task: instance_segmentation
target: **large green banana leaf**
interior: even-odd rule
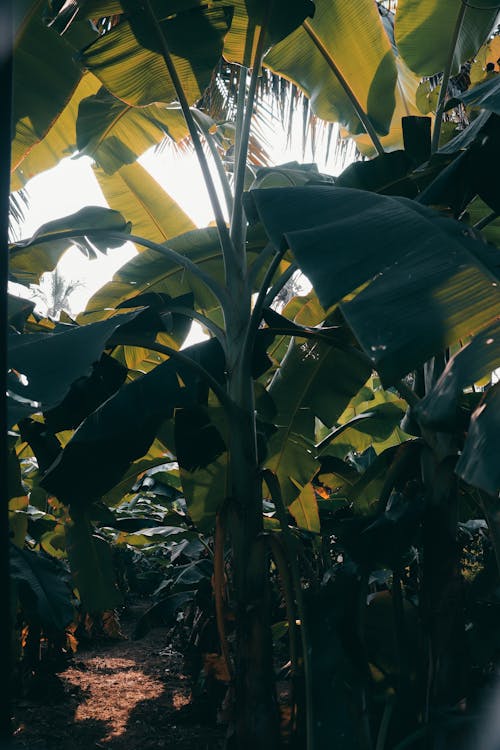
[[[452,57],[452,74],[458,73],[461,64],[474,57],[494,26],[499,10],[498,4],[485,0],[475,0],[471,3],[460,0],[398,0],[395,25],[395,34],[399,52],[409,67],[420,76],[431,76],[444,70],[451,53]],[[458,33],[455,42],[454,38],[458,28]]]
[[[65,503],[75,502],[86,505],[108,493],[122,479],[130,464],[146,454],[163,421],[171,417],[175,408],[190,406],[207,399],[208,388],[196,370],[170,359],[150,372],[125,385],[86,419],[76,431],[58,459],[43,476],[42,485]],[[185,349],[184,353],[199,363],[219,381],[223,379],[224,359],[219,343],[213,339]]]
[[[17,167],[25,154],[47,134],[72,97],[81,78],[81,70],[73,58],[74,50],[66,41],[45,25],[43,18],[45,2],[41,0],[34,0],[30,3],[25,2],[16,10],[17,25],[14,50],[13,109],[13,122],[14,128],[12,150],[12,165]]]
[[[360,389],[370,376],[371,368],[356,350],[342,350],[323,342],[299,341],[292,339],[287,353],[274,377],[269,389],[277,410],[275,421],[278,428],[269,440],[266,464],[278,477],[284,501],[288,505],[295,499],[305,485],[309,483],[320,465],[314,456],[315,428],[315,418],[319,419],[330,428],[346,407],[354,394]]]
[[[126,233],[130,231],[130,226],[118,211],[98,206],[88,206],[73,214],[48,222],[40,227],[30,239],[11,244],[9,248],[9,264],[10,272],[14,279],[20,283],[38,283],[43,272],[53,270],[66,250],[73,244],[89,257],[95,257],[96,249],[102,252],[123,244],[123,240],[112,239],[109,235],[114,232]],[[55,235],[51,241],[44,241],[50,235]],[[69,237],[72,231],[77,239]],[[56,238],[58,234],[62,235],[61,239]]]
[[[463,417],[460,413],[460,398],[464,389],[473,385],[498,367],[500,360],[500,321],[497,320],[474,337],[471,342],[452,357],[436,384],[414,408],[416,414],[422,423],[435,429],[455,429],[463,421]]]
[[[413,201],[344,188],[319,186],[306,188],[257,190],[249,194],[248,214],[252,215],[252,203],[275,246],[288,245],[315,288],[325,309],[348,295],[355,295],[340,306],[367,355],[388,386],[441,350],[479,330],[496,318],[500,304],[500,289],[486,247],[466,230],[463,225]],[[356,295],[356,290],[367,282],[371,282]]]
[[[187,272],[176,263],[153,250],[149,249],[131,259],[118,270],[111,281],[106,284],[92,296],[87,305],[85,313],[91,313],[103,309],[116,307],[121,302],[144,291],[166,293],[174,296],[190,292],[194,294],[197,308],[205,312],[217,308],[219,304],[215,297],[198,278]],[[169,241],[168,247],[186,256],[203,270],[223,283],[223,270],[221,260],[221,251],[216,228],[207,228],[194,230]]]
[[[156,102],[172,103],[178,99],[176,91],[165,65],[157,32],[142,8],[138,8],[114,28],[88,47],[82,54],[82,63],[95,74],[112,94],[133,106],[147,105]],[[228,29],[228,14],[224,8],[211,6],[193,9],[173,15],[164,11],[159,18],[162,30],[168,43],[172,59],[182,84],[188,102],[192,104],[200,98],[222,53],[223,38]]]
[[[113,308],[123,301],[144,291],[168,293],[172,296],[192,292],[194,296],[197,309],[206,312],[214,311],[219,308],[219,302],[200,280],[154,250],[147,250],[133,258],[116,272],[111,282],[105,285],[92,296],[87,305],[86,313],[92,313],[107,308]],[[186,256],[223,285],[224,275],[220,245],[217,230],[211,227],[191,231],[168,241],[168,247]],[[247,251],[250,263],[259,254],[266,244],[261,232],[250,231],[248,238]]]
[[[122,604],[123,598],[116,584],[111,547],[105,539],[95,533],[91,522],[87,514],[78,512],[66,524],[66,537],[69,561],[74,584],[78,591],[80,599],[85,610],[91,613],[97,613],[112,609]],[[75,475],[76,483],[79,475]]]
[[[94,168],[94,172],[109,206],[113,209],[120,210],[127,221],[131,222],[132,233],[158,243],[164,242],[171,238],[195,229],[195,225],[178,205],[160,186],[139,163],[135,163],[124,166],[112,175],[106,174],[102,169]],[[142,247],[136,247],[142,253]]]
[[[390,40],[375,4],[369,0],[353,3],[325,0],[318,0],[314,18],[306,23],[314,33],[314,40],[303,25],[271,50],[265,58],[265,65],[295,82],[310,98],[313,111],[322,119],[339,122],[353,135],[365,132],[350,100],[332,68],[337,68],[353,96],[367,115],[379,135],[387,135],[396,110],[409,114],[416,114],[412,98],[412,87],[418,84],[405,70],[404,87],[398,79],[398,66]]]
[[[58,164],[61,159],[70,155],[75,152],[77,140],[75,125],[80,102],[87,97],[94,95],[100,87],[100,83],[97,78],[90,73],[83,75],[68,103],[57,115],[45,135],[31,145],[27,142],[21,143],[20,139],[16,139],[13,144],[11,184],[11,190],[17,190],[27,183],[32,177]]]
[[[134,107],[116,98],[102,86],[97,93],[82,100],[78,112],[78,118],[76,124],[76,143],[80,153],[89,156],[108,173],[112,173],[123,165],[132,163],[149,148],[167,137],[178,143],[186,137],[188,132],[182,113],[178,107],[168,108],[162,104],[153,103],[145,107]]]
[[[72,621],[75,615],[67,573],[61,565],[41,553],[26,549],[20,549],[11,545],[10,562],[12,579],[18,591],[20,602],[30,623],[40,623],[48,634],[55,633],[61,634]]]
[[[93,364],[99,360],[107,342],[118,329],[141,315],[141,310],[134,310],[103,321],[83,326],[64,326],[61,331],[50,333],[39,333],[10,336],[8,353],[9,365],[13,373],[9,387],[10,394],[7,402],[9,414],[9,426],[18,423],[20,419],[39,411],[45,411],[53,409],[65,399],[73,383],[91,373]]]

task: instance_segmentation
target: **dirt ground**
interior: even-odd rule
[[[174,748],[181,750],[218,750],[223,746],[224,728],[201,723],[201,717],[192,705],[190,680],[183,672],[181,655],[169,644],[167,628],[156,628],[140,640],[130,638],[136,620],[143,608],[137,604],[128,608],[121,622],[124,639],[81,645],[67,669],[48,682],[35,686],[30,695],[15,702],[15,750],[91,750],[98,748],[109,750],[151,750],[161,748]]]

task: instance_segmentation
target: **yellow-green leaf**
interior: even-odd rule
[[[159,243],[186,232],[195,229],[195,225],[178,205],[140,164],[136,162],[124,166],[112,175],[106,174],[102,169],[95,167],[94,172],[109,206],[121,212],[127,221],[132,223],[132,233],[153,241]],[[139,252],[145,248],[138,247]]]
[[[488,36],[494,25],[500,7],[489,0],[476,0],[472,3],[466,3],[461,0],[399,0],[396,14],[395,31],[396,41],[400,54],[411,69],[420,76],[430,76],[440,72],[446,68],[450,53],[452,54],[452,74],[458,73],[461,64],[474,56]]]

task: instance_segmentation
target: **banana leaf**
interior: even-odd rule
[[[459,0],[399,0],[396,13],[395,30],[396,41],[400,53],[408,66],[420,76],[431,76],[445,69],[450,55],[452,55],[451,74],[458,74],[461,64],[473,58],[494,27],[498,14],[498,6],[488,0],[476,0],[472,3],[464,3]]]

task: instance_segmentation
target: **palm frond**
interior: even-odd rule
[[[9,197],[9,241],[14,241],[21,238],[21,226],[24,221],[26,216],[26,212],[29,208],[29,197],[27,191],[22,189],[15,193],[11,193]]]

